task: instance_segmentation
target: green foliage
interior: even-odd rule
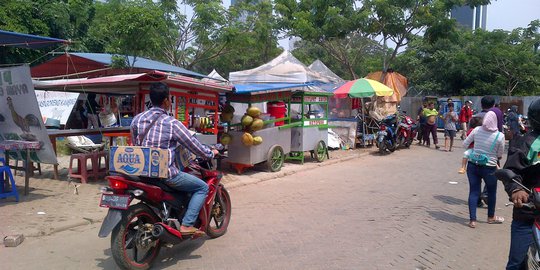
[[[454,34],[446,38],[441,38],[433,40],[427,35],[424,39],[418,38],[411,42],[405,52],[398,56],[395,67],[403,74],[409,78],[411,84],[419,91],[444,95],[535,95],[540,93],[540,55],[535,50],[535,44],[537,40],[534,35],[535,31],[530,27],[525,29],[519,28],[511,32],[498,30],[490,32],[481,30],[473,31],[454,29]],[[534,27],[533,22],[530,26]]]
[[[90,28],[90,35],[100,42],[89,42],[88,47],[96,50],[116,54],[137,56],[152,57],[155,52],[160,50],[162,43],[161,34],[167,31],[167,25],[164,19],[164,12],[159,5],[150,1],[126,1],[125,3],[117,2],[106,3],[96,2],[96,18],[93,22]],[[135,63],[127,63],[131,66]]]

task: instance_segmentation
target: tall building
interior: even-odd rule
[[[487,22],[487,5],[479,6],[472,8],[468,6],[463,6],[452,9],[451,14],[451,18],[455,19],[462,26],[472,30],[480,28],[485,30]]]

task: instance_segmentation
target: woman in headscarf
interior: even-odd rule
[[[463,143],[464,148],[468,148],[471,143],[474,143],[473,152],[477,155],[484,155],[487,159],[486,164],[482,164],[469,157],[469,161],[467,165],[467,174],[469,182],[469,193],[468,200],[470,220],[468,227],[475,228],[477,221],[476,213],[478,200],[481,190],[481,181],[484,180],[488,193],[488,214],[487,223],[492,224],[501,224],[505,219],[495,215],[497,187],[497,180],[493,173],[497,168],[498,160],[502,158],[504,147],[504,134],[498,131],[497,122],[497,117],[494,112],[490,111],[484,115],[482,126],[476,127],[468,136]]]

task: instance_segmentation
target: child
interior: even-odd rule
[[[464,156],[462,160],[462,165],[459,171],[459,174],[465,174],[466,170],[466,165],[468,161],[468,158],[474,147],[474,143],[471,143],[468,149],[464,152]],[[469,124],[469,128],[466,133],[467,136],[471,133],[473,129],[479,126],[481,126],[482,122],[482,119],[477,117],[473,117],[472,119],[471,117]]]
[[[446,152],[450,151],[451,153],[453,147],[454,139],[455,136],[457,131],[456,127],[456,123],[458,119],[456,112],[454,110],[454,103],[448,103],[447,107],[449,111],[445,113],[443,117],[444,123],[445,145],[445,150]],[[450,140],[450,144],[448,148],[448,145],[448,140]]]

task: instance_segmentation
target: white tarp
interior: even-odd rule
[[[60,124],[65,125],[70,115],[74,105],[75,105],[79,96],[79,93],[75,93],[52,91],[46,91],[36,90],[35,92],[38,103],[43,119],[44,123],[48,117],[53,119],[60,120]]]
[[[42,163],[57,164],[57,159],[43,122],[30,74],[30,69],[28,65],[0,69],[0,141],[9,140],[39,141],[42,148],[31,155],[33,161]]]
[[[214,69],[213,68],[212,72],[207,75],[207,78],[203,78],[202,81],[210,81],[217,82],[215,81],[227,82],[227,80],[223,77]]]
[[[234,84],[266,83],[300,83],[315,82],[328,83],[333,81],[329,78],[309,68],[292,55],[290,52],[285,50],[284,52],[269,62],[256,68],[248,70],[233,72],[229,73],[229,81]]]
[[[345,81],[337,75],[326,66],[323,62],[318,59],[317,59],[310,65],[309,66],[310,69],[321,74],[326,77],[331,78],[332,82],[338,83],[343,82]]]

